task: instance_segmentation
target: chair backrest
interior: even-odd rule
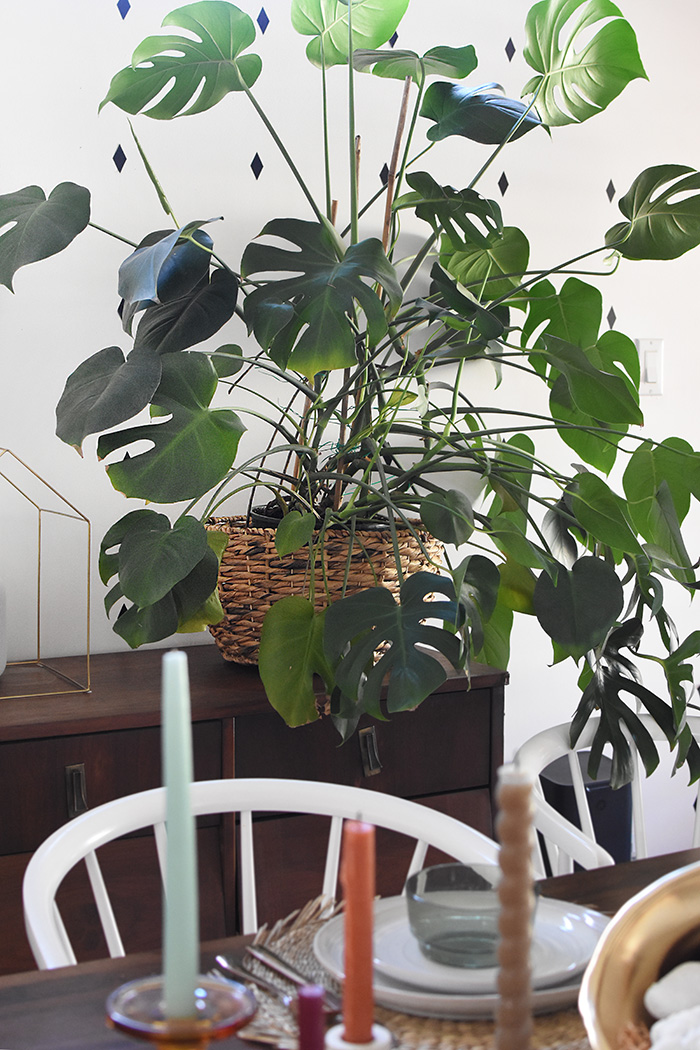
[[[239,854],[243,933],[253,933],[258,926],[255,881],[253,814],[263,812],[315,814],[331,818],[325,867],[320,892],[330,899],[336,896],[343,819],[358,819],[395,831],[417,841],[406,876],[422,868],[429,845],[462,862],[498,862],[498,846],[494,841],[456,819],[419,804],[379,792],[343,785],[299,780],[236,778],[228,780],[199,781],[190,786],[193,815],[236,813],[240,814],[240,845]],[[101,846],[130,832],[153,826],[161,872],[164,876],[166,789],[158,788],[114,800],[82,814],[55,831],[35,852],[26,870],[23,885],[25,923],[29,941],[39,969],[47,969],[75,963],[75,956],[55,901],[56,892],[67,872],[84,859],[111,957],[125,954],[96,853]]]
[[[586,868],[614,864],[614,858],[597,841],[590,804],[590,796],[586,789],[579,756],[580,752],[590,748],[600,723],[600,717],[592,717],[586,724],[574,749],[570,744],[570,723],[563,723],[540,732],[521,745],[514,758],[515,763],[535,777],[535,826],[541,835],[553,875],[571,872],[575,862]],[[579,829],[545,800],[540,775],[549,764],[562,756],[567,757],[574,798],[580,824]],[[629,733],[623,728],[631,748],[634,771],[631,786],[633,856],[639,858],[647,856],[647,840],[644,803],[638,754]],[[637,714],[654,741],[663,743],[666,739],[658,724],[646,713]],[[700,741],[700,716],[692,716],[687,720],[694,737]],[[696,810],[692,846],[700,845],[700,814]],[[544,874],[543,857],[539,849],[534,864]]]

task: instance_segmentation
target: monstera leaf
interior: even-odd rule
[[[299,34],[313,37],[306,49],[307,58],[316,66],[346,64],[348,59],[348,4],[337,0],[292,0],[291,11],[292,25]],[[372,49],[379,47],[392,37],[408,6],[409,0],[354,0],[352,7],[353,48]]]
[[[540,625],[558,646],[578,659],[601,642],[616,620],[623,607],[623,592],[621,584],[614,570],[602,559],[586,556],[577,560],[570,571],[560,564],[555,580],[546,571],[540,574],[534,592],[534,610]]]
[[[146,451],[123,459],[106,468],[112,484],[125,495],[160,503],[169,503],[198,498],[223,479],[233,463],[241,435],[246,429],[237,414],[227,409],[210,409],[209,405],[217,386],[216,374],[208,358],[197,353],[167,354],[161,358],[163,372],[160,385],[152,400],[162,415],[170,416],[166,421],[121,430],[102,436],[98,442],[97,453],[100,459],[137,441],[146,440],[151,447]]]
[[[640,376],[639,354],[632,340],[618,332],[608,331],[599,336],[603,310],[603,302],[600,290],[577,278],[567,278],[558,293],[549,280],[539,282],[527,291],[528,315],[522,329],[521,344],[525,346],[536,331],[540,333],[533,345],[543,348],[546,344],[541,335],[550,336],[583,349],[590,362],[600,369],[625,379],[632,395],[636,399]],[[546,371],[546,361],[533,354],[530,361],[537,371],[544,375]]]
[[[198,520],[186,514],[172,526],[167,516],[148,510],[140,510],[128,514],[109,530],[101,543],[100,572],[102,580],[106,585],[117,570],[123,595],[142,607],[155,603],[192,570],[208,550],[206,531]],[[107,556],[110,549],[118,545],[119,553]]]
[[[661,661],[671,697],[677,724],[681,725],[686,708],[688,693],[693,687],[693,667],[690,661],[700,653],[700,631],[693,631],[673,650]],[[685,759],[679,754],[679,763]]]
[[[691,560],[682,537],[680,525],[689,510],[691,493],[700,491],[700,457],[687,442],[672,438],[657,446],[647,442],[640,444],[631,457],[623,477],[623,481],[630,516],[640,534],[651,544],[664,550],[679,567],[671,573],[682,582],[691,583],[696,579],[691,568]]]
[[[657,445],[647,442],[640,444],[631,456],[623,477],[623,484],[631,516],[640,533],[648,540],[653,541],[652,524],[656,494],[663,483],[668,486],[679,521],[683,521],[690,507],[691,494],[700,499],[700,456],[685,440],[671,437]]]
[[[642,637],[640,621],[633,619],[624,623],[611,633],[598,657],[597,672],[586,671],[587,681],[571,726],[571,740],[574,745],[592,712],[600,712],[600,724],[592,745],[588,768],[589,776],[596,778],[604,747],[609,741],[613,749],[611,785],[618,788],[631,780],[635,773],[628,736],[631,736],[648,776],[660,762],[656,744],[633,708],[643,706],[662,731],[671,746],[676,748],[675,764],[677,769],[686,762],[692,783],[700,777],[700,750],[685,719],[687,700],[683,684],[692,682],[692,672],[688,660],[698,654],[700,634],[694,631],[669,657],[665,667],[672,701],[670,705],[641,683],[638,672],[629,658],[622,657],[620,650],[627,646],[635,653]],[[626,693],[633,703],[622,697]]]
[[[528,315],[522,329],[521,343],[525,347],[537,333],[534,345],[540,348],[559,345],[546,342],[553,337],[565,344],[578,346],[591,366],[599,371],[602,382],[609,383],[605,376],[616,376],[627,388],[629,397],[637,407],[640,371],[638,350],[631,339],[619,332],[607,331],[599,335],[603,309],[602,296],[598,289],[576,278],[568,278],[558,293],[548,279],[540,282],[527,291]],[[581,386],[589,381],[582,372],[578,380],[570,370],[567,378],[553,363],[547,373],[547,357],[533,352],[529,358],[536,370],[546,378],[551,388],[550,409],[552,417],[563,425],[558,427],[560,436],[584,461],[608,474],[616,460],[618,445],[629,427],[621,418],[611,420],[612,415],[621,416],[616,394],[610,402],[602,392],[584,391]],[[572,392],[577,383],[580,387],[575,400]],[[584,366],[589,377],[593,374]]]
[[[459,616],[452,580],[425,571],[408,576],[400,588],[400,605],[387,589],[380,587],[364,590],[333,603],[326,612],[325,629],[325,652],[335,670],[335,682],[345,694],[359,700],[364,710],[381,718],[380,695],[384,678],[389,675],[386,699],[388,712],[411,709],[419,704],[445,680],[445,671],[437,661],[416,647],[421,643],[433,647],[443,654],[453,666],[458,666],[461,659],[460,644],[455,635],[422,622],[429,618],[442,618],[454,624]],[[426,595],[436,591],[447,597],[448,601],[426,601]],[[375,663],[374,652],[388,643],[389,647]]]
[[[171,12],[163,19],[162,26],[175,26],[192,32],[197,40],[179,35],[163,35],[146,38],[135,50],[131,64],[113,77],[100,109],[110,101],[131,115],[142,112],[155,119],[169,119],[175,116],[200,113],[215,105],[230,92],[245,90],[254,84],[262,68],[261,58],[253,54],[240,54],[255,41],[255,27],[251,18],[232,4],[219,0],[202,0]],[[150,110],[145,108],[167,88]],[[185,109],[195,95],[195,101]]]
[[[493,300],[510,294],[520,283],[519,275],[527,269],[529,257],[529,243],[524,233],[516,227],[507,226],[498,232],[491,234],[483,245],[477,244],[457,245],[450,235],[449,240],[443,240],[440,256],[440,264],[464,286],[470,289],[483,300]]]
[[[600,478],[592,473],[584,472],[575,476],[571,491],[572,509],[581,527],[599,542],[615,550],[635,555],[641,554],[642,550],[630,520],[629,510],[626,501],[620,497]]]
[[[488,666],[506,670],[510,659],[510,640],[514,619],[514,613],[506,604],[499,599],[495,609],[488,621],[483,625],[484,637],[481,648],[473,652],[473,659]]]
[[[573,401],[569,385],[563,375],[559,375],[552,384],[549,402],[549,409],[562,441],[577,453],[582,460],[607,475],[612,469],[617,459],[618,447],[629,428],[626,424],[619,423],[609,424],[582,410]]]
[[[551,127],[584,121],[603,110],[635,78],[647,78],[639,56],[636,37],[630,24],[622,18],[620,10],[609,0],[544,0],[530,8],[526,22],[527,43],[524,52],[525,61],[539,73],[524,86],[523,96],[536,95],[536,106],[544,124]]]
[[[606,232],[605,242],[627,259],[674,259],[700,244],[700,194],[690,195],[690,191],[700,189],[700,172],[682,165],[659,165],[647,169],[638,176],[618,204],[628,221],[619,223]]]
[[[558,293],[551,281],[546,279],[538,282],[528,289],[528,314],[522,329],[522,346],[527,345],[535,331],[543,332],[580,347],[589,347],[595,344],[600,330],[603,308],[602,294],[599,289],[577,278],[567,278]],[[537,359],[533,356],[532,363],[537,368]]]
[[[333,674],[324,653],[323,644],[324,613],[316,613],[312,603],[301,595],[291,595],[275,602],[266,615],[261,634],[259,656],[259,671],[270,703],[291,727],[303,725],[319,717],[314,686],[314,675],[319,674],[327,684],[333,682]]]
[[[142,242],[120,265],[118,279],[118,293],[123,300],[122,313],[123,327],[129,332],[135,306],[145,307],[151,301],[166,302],[187,292],[208,273],[211,256],[212,241],[205,232],[198,229],[204,224],[200,220],[175,231],[162,231],[150,234]]]
[[[195,288],[182,297],[163,305],[153,305],[147,308],[137,330],[134,349],[146,350],[162,355],[186,349],[207,339],[220,330],[233,314],[236,306],[239,280],[229,270],[219,269],[212,274],[210,281],[205,277]]]
[[[280,557],[296,552],[311,542],[316,522],[316,516],[310,512],[302,515],[299,511],[293,510],[284,515],[275,531],[275,548]]]
[[[495,610],[498,598],[500,579],[499,570],[492,561],[481,555],[470,555],[452,573],[455,586],[469,631],[472,650],[475,654],[482,649],[485,641],[484,624],[489,621]]]
[[[406,180],[413,192],[401,196],[394,203],[394,210],[409,208],[415,209],[417,217],[429,223],[436,232],[443,228],[454,247],[465,247],[470,242],[484,248],[489,247],[492,238],[498,237],[502,231],[502,216],[498,204],[483,197],[471,188],[457,191],[450,186],[440,186],[428,172],[416,172],[408,175]]]
[[[83,187],[72,183],[63,183],[55,187],[47,199],[41,187],[30,186],[10,194],[0,195],[0,282],[11,291],[14,275],[20,267],[61,252],[87,226],[90,216],[90,192]]]
[[[442,316],[447,326],[457,329],[473,327],[486,340],[497,339],[503,334],[505,326],[504,318],[501,311],[488,309],[475,299],[463,293],[444,269],[436,263],[432,267],[430,276],[432,281],[431,296],[441,298],[448,307],[456,313]]]
[[[542,532],[554,557],[569,569],[577,559],[578,545],[571,531],[573,515],[571,508],[570,494],[567,492],[548,510],[543,519]]]
[[[276,272],[294,273],[298,276],[266,281],[247,296],[245,303],[246,320],[261,344],[280,367],[294,369],[311,379],[319,372],[348,367],[356,363],[355,332],[348,319],[358,302],[365,314],[370,344],[375,344],[387,331],[387,315],[375,291],[363,278],[380,284],[389,298],[389,316],[393,315],[401,304],[402,293],[394,269],[389,263],[379,240],[371,238],[350,246],[342,258],[338,258],[338,244],[328,229],[314,222],[292,219],[277,219],[267,223],[260,235],[284,238],[298,247],[296,251],[257,242],[250,243],[243,254],[241,269],[242,275]]]
[[[374,50],[356,49],[353,53],[353,67],[360,71],[371,71],[374,75],[403,81],[409,75],[417,83],[421,85],[425,77],[432,75],[446,76],[455,79],[463,79],[476,69],[478,63],[475,50],[471,44],[460,48],[441,46],[431,48],[421,56],[412,51],[399,49],[389,50]]]
[[[421,501],[421,518],[426,527],[435,538],[443,542],[458,545],[467,542],[474,529],[474,516],[471,502],[463,492],[453,489],[437,492]]]
[[[119,580],[104,600],[108,612],[119,599],[126,598],[134,604],[122,608],[113,629],[133,647],[159,640],[179,630],[201,629],[205,624],[218,622],[223,614],[215,593],[221,549],[221,536],[207,532],[199,521],[188,516],[178,519],[172,527],[168,518],[149,509],[128,513],[108,531],[101,544],[99,565],[101,579],[107,584],[116,574]]]
[[[427,136],[430,141],[438,141],[455,134],[485,144],[499,144],[509,136],[513,141],[542,123],[535,112],[526,112],[526,106],[519,101],[504,97],[498,84],[493,83],[469,90],[459,85],[438,81],[428,88],[419,114],[435,122],[434,126],[428,129]]]
[[[569,387],[573,404],[585,414],[612,423],[643,424],[643,417],[636,397],[628,382],[621,375],[605,371],[596,361],[590,359],[583,349],[554,336],[543,335],[544,348],[535,351],[533,355],[538,354],[564,376]]]
[[[118,346],[112,346],[99,351],[81,364],[69,377],[56,410],[57,422],[56,434],[60,439],[80,450],[86,436],[103,431],[130,419],[148,405],[160,382],[162,372],[160,357],[147,350],[134,350],[126,359]]]

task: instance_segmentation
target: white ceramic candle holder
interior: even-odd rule
[[[393,1038],[391,1032],[383,1026],[376,1024],[372,1025],[372,1041],[360,1044],[347,1042],[343,1037],[344,1027],[342,1023],[328,1029],[325,1036],[325,1050],[390,1050],[393,1044]]]

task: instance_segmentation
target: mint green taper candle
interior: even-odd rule
[[[164,973],[164,1011],[167,1018],[187,1018],[195,1015],[195,991],[199,969],[199,922],[195,820],[191,812],[189,789],[193,777],[192,730],[187,657],[183,651],[173,649],[164,655],[162,663],[162,752],[165,789],[167,838],[164,919],[163,967]]]

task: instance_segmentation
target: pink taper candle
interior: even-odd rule
[[[531,970],[530,956],[534,899],[532,860],[533,836],[532,813],[532,777],[512,765],[505,765],[498,770],[496,832],[501,845],[499,861],[502,873],[499,888],[500,911],[499,918],[500,941],[499,945],[498,1002],[496,1007],[495,1050],[528,1050],[532,1031]]]
[[[372,825],[357,821],[348,821],[344,826],[341,878],[345,903],[345,924],[343,1007],[344,1041],[351,1044],[367,1044],[371,1042],[374,1007],[373,994],[373,913],[375,889],[375,830]]]

